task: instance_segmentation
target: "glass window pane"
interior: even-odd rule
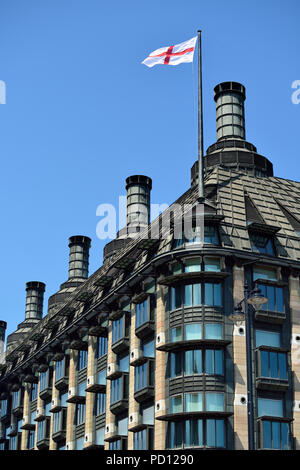
[[[198,259],[190,259],[185,261],[185,272],[197,272],[201,271],[201,262],[200,258],[196,258]]]
[[[207,394],[206,392],[206,411],[224,411],[224,394],[222,393],[212,393],[208,392]]]
[[[272,425],[272,442],[273,446],[271,446],[275,449],[279,449],[281,448],[280,435],[280,423],[278,422],[273,422]]]
[[[185,340],[193,340],[202,339],[202,325],[197,323],[193,323],[189,324],[186,324],[185,327]]]
[[[185,285],[184,288],[184,306],[187,307],[192,306],[192,293],[193,291],[191,283],[190,285]]]
[[[193,284],[193,305],[196,306],[200,306],[202,303],[201,288],[201,284]]]
[[[263,345],[265,346],[280,347],[280,334],[281,333],[272,331],[260,330],[257,329],[255,334],[256,338],[256,347]]]
[[[218,323],[206,323],[205,326],[205,339],[222,339],[223,335],[222,333],[223,327],[222,329],[222,324]]]
[[[208,348],[205,352],[205,372],[208,374],[214,374],[214,350],[210,350]]]
[[[277,276],[276,269],[274,269],[266,267],[254,267],[253,272],[253,281],[257,280],[258,279],[272,280],[275,281],[277,280]]]
[[[283,415],[283,402],[282,400],[278,400],[263,398],[258,398],[258,417],[263,416],[271,416],[282,417]]]
[[[225,447],[225,427],[224,420],[216,420],[216,446],[221,448]]]
[[[142,345],[142,347],[143,353],[145,357],[150,357],[154,358],[155,356],[155,351],[154,340],[149,340],[151,341],[144,341]]]
[[[262,351],[260,352],[261,362],[261,376],[264,377],[269,377],[269,355],[267,351]]]
[[[209,271],[218,272],[221,270],[220,267],[220,259],[216,258],[206,258],[205,261],[204,267],[205,271]]]
[[[282,450],[287,450],[290,448],[289,441],[289,424],[287,423],[281,423],[281,434]]]
[[[177,395],[179,396],[174,396],[170,397],[170,407],[171,413],[178,413],[183,411],[182,395]]]
[[[182,339],[182,327],[177,327],[170,330],[170,341],[172,342],[181,341]]]
[[[282,380],[286,380],[287,378],[287,365],[286,354],[284,353],[278,353],[278,358],[279,374],[279,378]]]
[[[271,449],[272,448],[271,435],[271,422],[269,421],[263,421],[263,448],[267,449]]]
[[[215,431],[215,420],[211,419],[207,419],[206,424],[206,445],[210,447],[214,447],[216,446]]]
[[[203,400],[202,393],[187,393],[189,394],[185,394],[185,412],[189,412],[202,411],[203,409]]]
[[[194,374],[201,374],[203,370],[202,369],[202,350],[195,350],[193,351],[194,361],[193,365],[194,369]]]

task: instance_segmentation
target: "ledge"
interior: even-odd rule
[[[137,402],[141,403],[149,399],[153,398],[155,393],[154,390],[154,386],[148,386],[144,388],[135,392],[134,394],[134,398]]]
[[[180,282],[183,282],[191,280],[197,280],[201,281],[206,280],[210,280],[216,282],[220,282],[224,279],[231,275],[227,272],[223,272],[215,271],[217,272],[209,271],[198,271],[200,272],[195,272],[181,273],[174,275],[163,277],[158,278],[157,282],[162,285],[171,286]]]
[[[255,319],[259,321],[274,323],[281,324],[286,320],[286,313],[284,312],[263,311],[262,311],[258,311],[260,312],[255,312]]]
[[[166,343],[160,346],[157,346],[156,349],[160,351],[173,351],[185,349],[197,349],[197,347],[214,346],[218,346],[225,347],[230,344],[231,344],[231,341],[227,340],[210,339],[210,340],[206,339],[203,339],[199,340],[191,340],[172,342]]]
[[[184,419],[186,420],[194,418],[226,418],[232,415],[234,413],[230,412],[226,412],[222,411],[224,412],[185,412],[165,414],[165,415],[155,417],[156,420],[165,421],[180,421]]]
[[[269,378],[263,377],[257,377],[256,380],[256,385],[257,389],[264,390],[271,390],[280,391],[289,389],[289,383],[288,379],[284,380],[280,379]]]

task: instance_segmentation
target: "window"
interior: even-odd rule
[[[49,387],[50,383],[49,378],[49,368],[47,371],[43,372],[40,373],[40,392],[44,390]]]
[[[33,383],[32,385],[31,383],[30,392],[30,401],[33,401],[37,399],[38,389],[38,385],[37,383]]]
[[[274,379],[287,380],[287,358],[286,353],[276,352],[272,351],[260,350],[260,365],[261,377],[271,378]]]
[[[77,438],[75,442],[76,450],[83,450],[84,442],[84,437],[80,437],[82,438]]]
[[[27,442],[27,448],[28,450],[32,450],[34,449],[35,441],[35,430],[30,430],[28,431]]]
[[[262,345],[267,346],[276,347],[280,347],[280,333],[278,332],[263,330],[259,330],[257,329],[255,333],[256,339],[256,347],[258,347]]]
[[[86,381],[81,381],[83,382],[79,382],[77,388],[78,386],[77,391],[77,395],[80,396],[85,397],[86,395],[85,388],[86,390]]]
[[[287,450],[291,448],[290,439],[290,428],[289,423],[285,422],[274,421],[268,420],[262,420],[262,448],[266,449],[270,449]]]
[[[60,403],[62,407],[67,407],[68,405],[67,401],[68,397],[68,392],[63,392],[65,393],[60,393],[59,395],[60,399]]]
[[[113,321],[112,322],[112,343],[114,343],[120,340],[125,337],[129,337],[129,318],[125,317],[125,315],[123,315],[120,319]]]
[[[119,364],[119,370],[123,372],[129,372],[129,356],[126,352],[126,354],[120,355],[117,356],[118,366]]]
[[[5,400],[1,400],[1,411],[0,416],[1,418],[5,416],[7,414],[8,410],[8,401],[6,398]]]
[[[253,268],[253,281],[255,281],[258,279],[262,279],[266,280],[277,281],[277,274],[276,269],[271,268],[267,267],[261,267],[257,266]]]
[[[168,371],[169,369],[169,378],[185,375],[193,375],[205,373],[211,375],[224,375],[223,358],[223,350],[215,349],[201,349],[199,350],[192,350],[173,352],[169,353]]]
[[[170,397],[170,414],[176,413],[198,411],[203,411],[220,412],[224,411],[224,393],[208,392],[204,393],[187,393]]]
[[[258,252],[262,254],[272,255],[274,256],[275,254],[272,239],[271,237],[260,234],[256,234],[250,233],[249,236],[251,244],[252,250],[256,252]]]
[[[222,393],[215,393],[207,392],[206,395],[206,411],[210,411],[217,412],[224,411],[224,394]]]
[[[128,399],[128,391],[129,379],[127,374],[123,375],[117,379],[113,380],[111,380],[111,404],[112,404],[118,401]]]
[[[21,389],[17,390],[19,391],[12,392],[12,410],[21,406]]]
[[[186,412],[190,412],[203,411],[203,394],[201,393],[188,393],[190,394],[185,394],[185,410]]]
[[[106,407],[106,394],[104,393],[97,393],[95,397],[95,415],[97,416],[101,414],[105,413]]]
[[[149,320],[150,301],[149,297],[142,302],[138,304],[136,304],[136,328],[137,328],[141,325]]]
[[[153,428],[147,428],[135,433],[134,434],[134,450],[152,450],[154,446],[154,432]]]
[[[283,400],[264,398],[258,398],[258,417],[265,416],[283,417]]]
[[[135,367],[135,392],[147,387],[155,385],[154,384],[154,362],[150,360],[143,364],[139,366]]]
[[[85,422],[85,413],[86,405],[84,404],[78,403],[76,404],[75,417],[75,421],[76,425],[79,425]]]
[[[141,406],[141,411],[143,424],[148,425],[154,425],[154,405],[152,404],[145,404]]]
[[[100,358],[106,354],[107,354],[107,349],[108,341],[107,337],[98,337],[97,340],[96,354],[96,358]]]
[[[50,418],[48,418],[46,419],[38,422],[37,425],[37,442],[44,440],[49,438],[50,422]]]
[[[171,311],[183,307],[190,307],[203,305],[212,306],[222,306],[222,301],[223,289],[221,283],[205,282],[201,282],[203,283],[186,284],[182,287],[183,286],[170,287],[170,294],[169,305]]]
[[[104,446],[105,429],[105,427],[102,427],[96,430],[96,445],[99,445]]]
[[[185,341],[202,340],[202,323],[191,323],[184,325],[184,329],[180,326],[170,329],[170,342]],[[204,334],[205,339],[213,339],[218,340],[223,338],[223,327],[221,323],[205,323],[204,331],[205,335]],[[184,335],[182,334],[184,330]]]
[[[223,337],[223,328],[221,323],[206,323],[205,326],[205,339],[222,339]]]
[[[268,298],[268,303],[265,304],[262,308],[263,310],[267,311],[279,312],[284,313],[285,309],[284,302],[284,292],[282,287],[271,286],[262,284],[258,284],[259,289],[260,288],[263,295]]]
[[[144,357],[154,358],[155,356],[155,349],[154,340],[152,339],[150,340],[144,340],[141,345],[141,348],[143,352]]]
[[[124,417],[116,418],[116,423],[118,431],[118,434],[121,436],[127,436],[128,434],[128,416]]]
[[[206,244],[210,244],[219,245],[219,240],[217,228],[215,225],[205,225],[204,230],[204,243]]]
[[[64,359],[63,359],[59,361],[56,361],[55,366],[55,381],[57,381],[63,377],[64,375]]]
[[[101,385],[106,385],[106,369],[102,369],[104,370],[99,371],[97,375],[97,383]]]
[[[221,448],[225,448],[225,423],[223,419],[191,419],[183,422],[169,422],[167,432],[167,447],[171,449],[182,448],[198,447]]]
[[[126,438],[122,438],[112,442],[109,442],[109,450],[114,450],[112,451],[119,450],[127,450],[127,440]]]
[[[87,358],[88,352],[85,350],[80,350],[78,351],[77,360],[77,371],[79,371],[87,367]]]
[[[67,417],[66,409],[62,409],[62,410],[56,413],[53,413],[53,425],[52,434],[54,434],[62,431],[66,429],[66,415]]]
[[[184,325],[185,336],[185,340],[194,340],[201,339],[202,337],[202,324],[192,323],[193,324],[188,324]]]

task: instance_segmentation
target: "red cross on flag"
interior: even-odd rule
[[[194,51],[197,37],[194,38],[179,44],[173,46],[165,47],[156,50],[149,55],[142,63],[149,67],[152,67],[159,64],[172,65],[177,65],[181,63],[193,62]]]

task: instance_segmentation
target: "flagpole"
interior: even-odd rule
[[[202,55],[201,34],[201,30],[198,30],[198,198],[203,201],[204,197],[204,183],[203,160],[203,114],[202,91]]]

